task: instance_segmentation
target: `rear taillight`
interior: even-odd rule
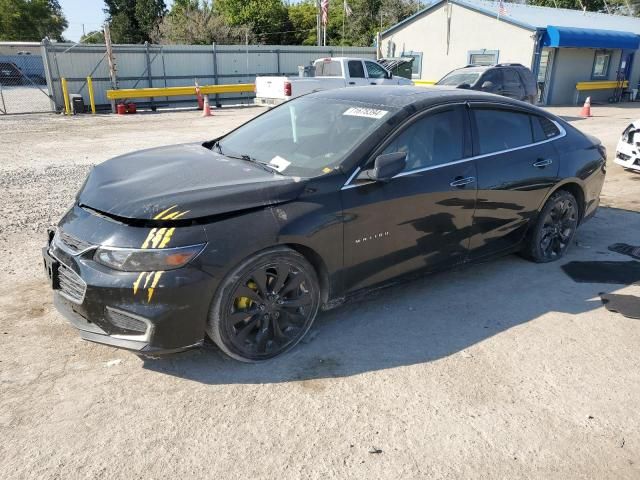
[[[292,94],[292,87],[291,82],[285,82],[284,85],[284,95],[287,96],[291,96]]]

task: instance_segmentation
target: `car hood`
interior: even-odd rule
[[[251,162],[229,158],[208,149],[199,144],[185,144],[139,151],[114,158],[96,166],[92,170],[78,196],[78,204],[105,214],[123,219],[176,221],[207,217],[286,202],[297,198],[303,190],[305,182],[299,178],[279,175]]]

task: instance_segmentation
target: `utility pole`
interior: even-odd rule
[[[109,71],[111,83],[111,88],[115,90],[118,88],[117,81],[117,70],[113,53],[109,26],[108,23],[104,25],[104,35],[105,39],[106,51],[109,67]],[[116,112],[115,100],[111,100],[112,113]]]
[[[322,46],[321,17],[321,0],[316,0],[317,13],[316,17],[317,23],[316,27],[317,33],[317,46]]]

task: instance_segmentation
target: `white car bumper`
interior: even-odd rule
[[[640,143],[635,144],[631,143],[627,143],[623,138],[618,143],[616,150],[616,155],[614,159],[614,162],[626,168],[640,171]]]
[[[625,168],[640,171],[640,120],[637,120],[628,126],[623,133],[618,143],[614,160],[614,162],[624,167]]]

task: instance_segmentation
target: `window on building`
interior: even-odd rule
[[[474,113],[478,137],[480,154],[486,154],[511,149],[533,143],[532,127],[529,115],[517,112],[495,109],[475,109]]]
[[[364,69],[362,61],[358,60],[352,60],[348,62],[349,77],[354,78],[365,78]]]
[[[435,166],[462,159],[464,155],[464,122],[460,110],[448,110],[429,115],[417,121],[402,131],[386,149],[383,153],[407,152],[407,157],[405,171]]]
[[[610,59],[611,59],[611,52],[607,51],[596,51],[595,56],[592,73],[592,78],[606,78],[608,75]]]
[[[497,64],[498,61],[499,51],[495,50],[484,50],[468,51],[468,64],[473,65],[484,66]]]

